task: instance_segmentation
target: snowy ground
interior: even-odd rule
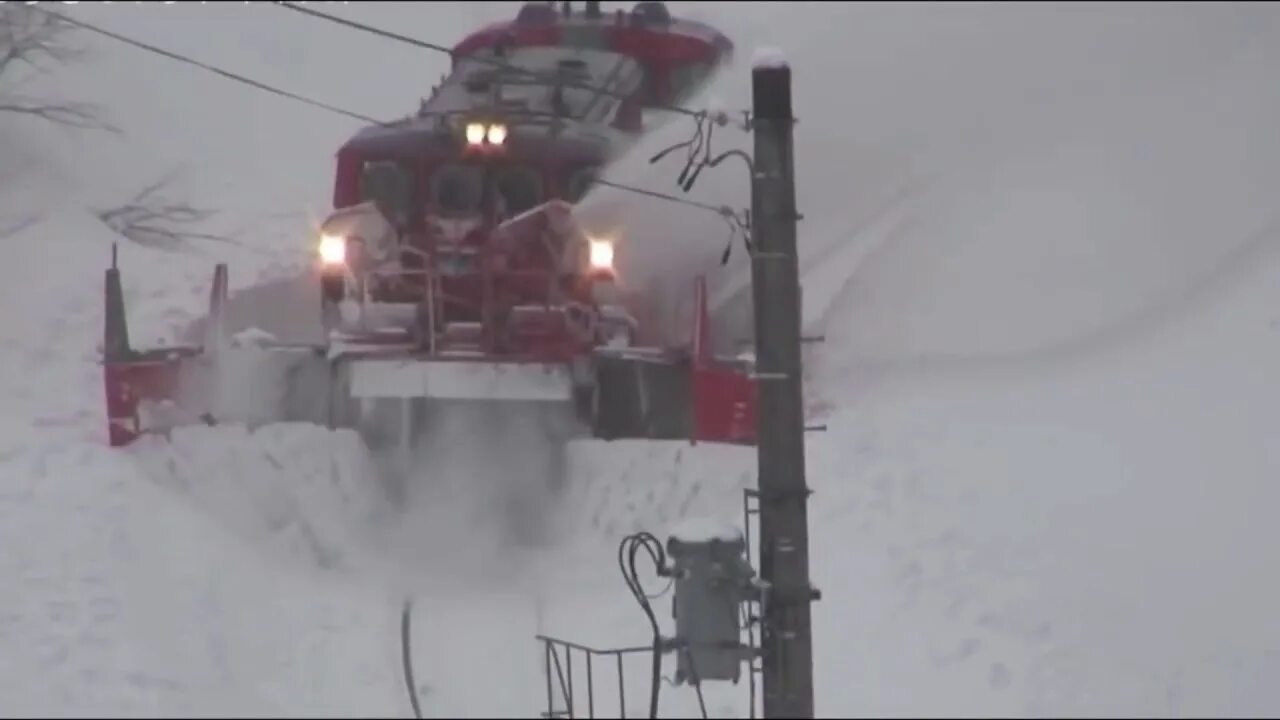
[[[1278,391],[1269,369],[1280,366],[1280,259],[1271,222],[1280,164],[1271,136],[1280,106],[1268,73],[1275,63],[1276,11],[1267,5],[945,6],[672,3],[673,10],[708,17],[736,39],[746,59],[755,43],[782,46],[795,65],[807,323],[828,336],[809,368],[811,400],[826,407],[829,431],[810,440],[814,576],[825,597],[815,608],[815,655],[820,715],[1251,715],[1276,713],[1280,642],[1273,617],[1280,590],[1273,564]],[[545,703],[537,632],[600,647],[648,644],[648,627],[614,564],[618,539],[637,529],[662,534],[683,517],[712,514],[736,521],[755,460],[743,449],[586,442],[571,447],[563,535],[555,548],[517,553],[493,548],[450,503],[399,503],[383,495],[352,436],[299,426],[200,429],[118,453],[105,449],[97,355],[102,269],[115,236],[86,210],[117,202],[179,165],[179,194],[219,210],[216,231],[250,228],[238,244],[204,243],[184,251],[120,246],[136,340],[173,339],[202,309],[214,260],[230,260],[233,290],[289,279],[305,260],[308,227],[328,202],[332,152],[354,125],[104,41],[88,40],[93,57],[38,87],[107,104],[124,136],[67,134],[0,117],[0,200],[0,368],[0,573],[0,711],[13,715],[410,715],[397,648],[401,599],[416,597],[415,662],[427,715],[534,715]],[[68,10],[100,24],[380,118],[403,113],[444,67],[440,59],[261,5],[80,6]],[[631,268],[639,277],[670,258],[715,260],[726,235],[717,221],[600,193],[588,200],[593,212],[628,229]],[[336,12],[445,43],[514,3],[331,8]],[[677,170],[640,159],[688,130],[677,123],[625,161],[614,179],[668,190]],[[740,202],[746,177],[729,171],[695,190],[700,200]],[[708,709],[716,716],[745,715],[745,687],[708,689]],[[628,714],[639,714],[649,679],[644,657],[628,663]],[[470,445],[442,465],[503,470],[507,459]],[[663,686],[663,713],[690,716],[698,709],[690,691]],[[711,92],[729,106],[746,103],[744,67]],[[417,83],[386,83],[384,73],[409,63],[421,68]],[[741,254],[716,287],[731,299]],[[437,465],[436,480],[469,481]]]

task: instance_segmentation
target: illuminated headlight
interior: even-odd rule
[[[612,269],[614,260],[614,249],[612,241],[605,239],[593,239],[589,239],[589,263],[593,269],[602,270],[607,270]]]
[[[505,141],[507,134],[507,128],[501,124],[494,124],[489,126],[487,136],[489,144],[494,145],[502,145]]]
[[[346,257],[346,240],[344,236],[322,235],[319,246],[319,253],[322,263],[326,265],[341,265],[345,263]]]
[[[469,123],[466,127],[466,138],[469,145],[478,145],[484,142],[486,134],[486,127],[480,123]]]

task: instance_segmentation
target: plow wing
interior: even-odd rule
[[[705,279],[699,278],[695,287],[695,311],[692,338],[688,349],[636,348],[602,348],[595,354],[593,370],[596,378],[593,428],[595,436],[606,439],[640,438],[753,445],[756,441],[756,390],[752,363],[719,357],[712,353]]]
[[[221,263],[215,268],[203,336],[199,344],[136,351],[130,344],[121,278],[113,253],[112,267],[106,272],[103,365],[109,444],[121,447],[146,434],[163,434],[176,427],[201,423],[238,422],[254,425],[283,420],[327,421],[330,408],[330,371],[323,347],[277,343],[263,333],[248,331],[229,337],[225,330],[228,269]]]

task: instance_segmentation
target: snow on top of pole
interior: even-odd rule
[[[754,69],[781,69],[788,68],[789,64],[783,51],[777,47],[767,46],[757,47],[753,55],[753,60],[752,64]]]
[[[256,346],[263,346],[277,342],[277,338],[270,333],[256,327],[251,327],[237,333],[232,336],[232,344],[237,347]]]
[[[730,543],[743,541],[744,537],[743,532],[732,524],[718,518],[710,517],[693,517],[680,522],[670,529],[669,535],[678,541],[687,544],[705,542],[716,540]]]

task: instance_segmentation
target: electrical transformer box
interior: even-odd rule
[[[745,539],[738,530],[707,523],[693,523],[669,536],[667,551],[672,563],[674,588],[673,613],[676,626],[676,641],[679,646],[676,681],[694,684],[708,680],[726,680],[738,683],[743,662],[749,660],[752,649],[742,643],[745,609],[743,603],[750,598],[751,582],[755,574],[748,561]]]

